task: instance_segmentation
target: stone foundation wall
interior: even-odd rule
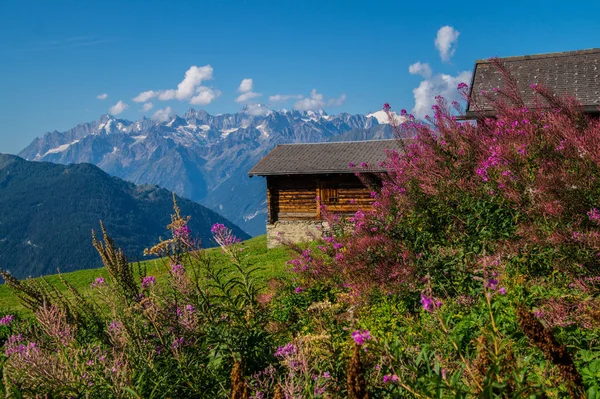
[[[282,244],[281,241],[290,241],[294,243],[305,241],[311,241],[322,236],[322,231],[328,227],[327,221],[277,221],[273,223],[268,223],[266,227],[267,233],[267,248],[273,248]]]

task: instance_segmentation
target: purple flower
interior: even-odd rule
[[[460,82],[457,87],[457,90],[460,90],[468,88],[468,85],[464,82]]]
[[[277,351],[275,352],[274,356],[279,357],[286,357],[293,354],[297,353],[297,347],[291,343],[288,343],[288,344],[278,347]]]
[[[182,337],[178,337],[180,338],[175,338],[172,343],[172,348],[175,349],[179,348],[179,347],[183,346],[184,342],[184,338]]]
[[[323,374],[323,378],[327,379],[331,378],[331,376],[329,372],[324,372]]]
[[[353,332],[352,333],[352,337],[354,340],[356,344],[360,346],[365,344],[365,342],[372,339],[371,334],[370,336],[370,331],[366,330],[357,330]]]
[[[109,327],[109,331],[117,333],[120,332],[122,327],[122,323],[116,320],[114,320],[110,323]]]
[[[502,295],[506,295],[506,289],[505,287],[501,287],[498,291],[498,293],[500,293]]]
[[[184,239],[188,239],[190,234],[190,230],[186,223],[180,227],[174,229],[173,233],[174,237]]]
[[[355,168],[356,166],[354,163],[350,162],[349,161],[348,167],[351,168]]]
[[[295,288],[294,292],[298,294],[299,293],[303,292],[305,290],[301,287],[299,286]]]
[[[442,302],[438,301],[437,300],[437,304],[432,297],[429,297],[423,294],[421,294],[421,304],[424,310],[425,310],[430,313],[434,311],[436,307],[440,307]]]
[[[154,276],[148,276],[142,278],[142,288],[144,289],[148,288],[156,283],[156,280]]]
[[[234,235],[231,230],[225,227],[222,223],[217,223],[212,226],[211,231],[213,235],[215,240],[222,248],[230,246],[241,242],[241,240]]]
[[[90,286],[92,289],[96,287],[103,286],[105,283],[105,281],[103,277],[97,277],[94,282]]]
[[[213,225],[211,229],[211,233],[214,235],[224,232],[226,229],[226,228],[223,224],[219,223],[217,223]]]
[[[385,384],[392,383],[397,383],[399,382],[399,378],[397,375],[393,374],[394,375],[386,375],[383,377],[383,381]]]
[[[171,272],[176,275],[182,275],[185,271],[184,267],[180,264],[176,264],[171,266]]]
[[[0,319],[0,325],[3,325],[8,326],[13,322],[15,318],[14,315],[10,314],[8,315],[6,315]]]
[[[600,221],[600,211],[596,208],[594,208],[587,212],[587,213],[589,220],[594,221]]]
[[[392,109],[391,108],[390,104],[386,102],[387,103],[384,103],[383,107],[383,111],[388,112]]]
[[[491,278],[487,280],[486,287],[492,290],[496,290],[497,289],[498,281],[497,279]]]

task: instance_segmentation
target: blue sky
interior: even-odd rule
[[[471,72],[475,59],[572,50],[600,47],[600,2],[590,2],[581,7],[572,2],[532,1],[473,2],[327,1],[128,1],[20,1],[0,0],[0,153],[16,153],[46,131],[68,129],[78,123],[95,120],[111,109],[119,117],[134,120],[140,117],[184,112],[191,106],[213,113],[237,112],[246,102],[264,103],[273,108],[323,108],[328,112],[368,113],[379,109],[384,102],[423,114],[436,90],[450,96],[449,87]],[[138,94],[153,90],[146,102],[134,102]],[[432,73],[425,67],[408,69],[417,62],[427,63]],[[276,95],[289,96],[287,101],[276,101]],[[449,27],[442,31],[436,48],[435,40],[442,27]],[[247,101],[235,102],[244,93]],[[107,93],[103,100],[96,97]]]

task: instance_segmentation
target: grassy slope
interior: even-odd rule
[[[289,250],[282,248],[278,248],[267,250],[266,245],[266,237],[265,235],[253,238],[245,242],[245,252],[247,261],[254,266],[259,266],[263,269],[260,271],[261,277],[265,280],[275,277],[283,277],[288,273],[285,264],[290,258]],[[78,289],[85,294],[90,288],[91,283],[99,276],[108,277],[105,268],[99,268],[97,269],[89,269],[63,274],[64,279],[75,286]],[[18,313],[24,315],[27,313],[8,287],[3,284],[0,287],[0,314],[7,313]],[[150,260],[145,262],[148,275],[159,276],[166,273],[161,260]],[[206,251],[212,256],[215,263],[225,266],[228,264],[228,258],[223,254],[219,248],[213,248]],[[46,276],[46,280],[62,290],[65,290],[57,275]]]

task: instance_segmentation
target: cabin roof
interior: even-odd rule
[[[349,163],[359,164],[363,162],[367,163],[372,171],[386,171],[380,164],[386,157],[385,149],[400,150],[400,144],[395,140],[372,140],[369,141],[335,142],[299,144],[286,144],[278,145],[271,151],[248,172],[250,176],[286,175],[299,174],[355,173],[349,166]]]
[[[567,95],[574,96],[583,106],[585,112],[599,113],[600,99],[600,48],[565,52],[508,57],[499,59],[505,66],[507,70],[516,81],[527,105],[535,106],[535,99],[530,84],[536,84],[542,85],[558,96]],[[502,87],[502,75],[491,60],[476,60],[471,85],[471,95],[477,103],[480,111],[484,112],[492,109],[489,102],[479,93],[483,92],[491,93],[493,89]],[[477,110],[469,103],[466,114],[467,118],[477,117]]]

